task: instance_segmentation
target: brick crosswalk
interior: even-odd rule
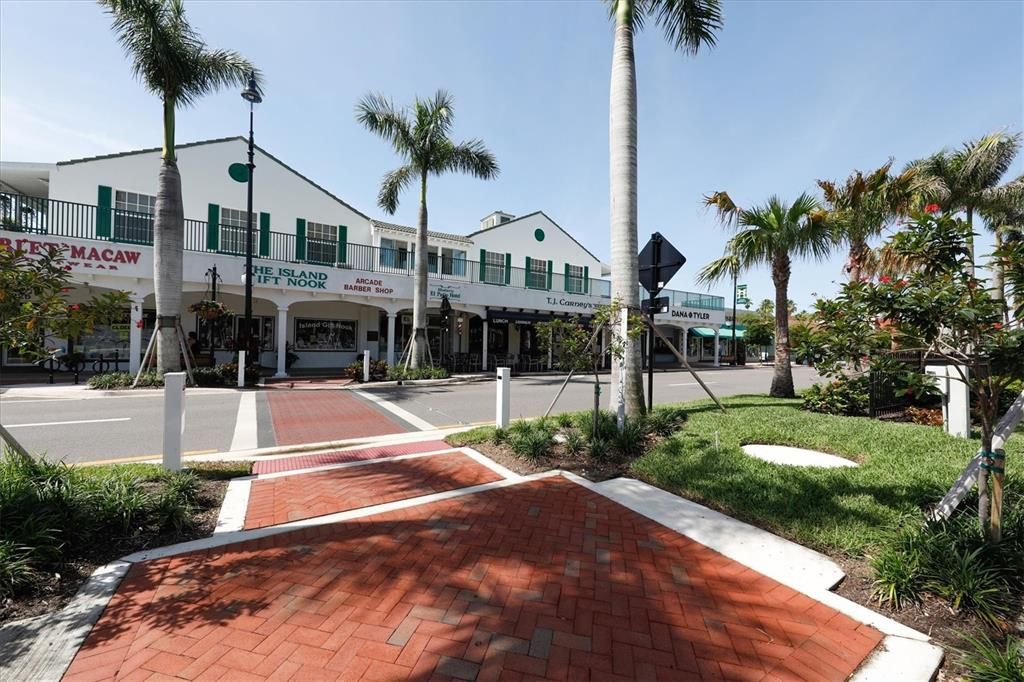
[[[260,460],[254,463],[252,473],[257,474],[275,473],[335,464],[389,457],[400,455],[443,450],[451,447],[443,440],[430,440],[354,449],[265,460]]]
[[[339,523],[294,531],[196,553],[134,564],[66,673],[67,682],[106,679],[143,680],[498,680],[845,680],[882,638],[879,632],[563,478],[553,477]]]
[[[266,393],[278,445],[315,443],[405,432],[409,427],[373,405],[348,391],[273,391]]]
[[[499,474],[462,453],[456,452],[392,461],[379,462],[353,467],[252,481],[244,528],[257,528],[446,491],[502,480]]]

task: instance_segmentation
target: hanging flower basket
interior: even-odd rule
[[[197,314],[201,317],[207,320],[214,320],[231,313],[222,302],[210,300],[201,300],[189,306],[189,311]]]

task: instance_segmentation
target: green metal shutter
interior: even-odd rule
[[[265,258],[270,256],[270,213],[261,212],[259,215],[259,257]]]
[[[216,252],[219,248],[219,235],[220,209],[219,205],[213,204],[208,204],[208,217],[206,246],[208,251]]]
[[[338,232],[337,255],[337,263],[347,263],[347,226],[343,225],[338,225]]]
[[[552,287],[553,277],[553,261],[549,260],[547,262],[547,284],[546,289],[550,291]]]
[[[299,217],[296,221],[296,251],[295,256],[297,261],[304,261],[306,258],[306,220]]]
[[[486,282],[486,250],[482,249],[480,250],[479,271],[479,282]]]
[[[583,290],[585,294],[589,292],[589,267],[584,265],[583,274]]]
[[[564,263],[564,270],[562,291],[569,293],[569,288],[568,284],[570,280],[570,264]]]
[[[108,186],[98,186],[97,212],[96,215],[96,237],[99,239],[110,239],[112,227],[112,188]]]
[[[511,282],[511,278],[512,262],[511,253],[506,253],[505,264],[505,279],[504,284],[508,286]]]
[[[531,271],[532,259],[529,257],[525,257],[525,286],[529,289],[531,286]]]

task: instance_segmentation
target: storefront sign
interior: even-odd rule
[[[25,238],[15,239],[0,237],[0,246],[12,248],[23,252],[30,256],[35,255],[42,256],[54,249],[63,250],[68,266],[73,269],[118,270],[120,265],[137,265],[141,255],[141,251],[116,248],[110,248],[72,245],[62,242],[43,241]]]
[[[446,284],[434,284],[429,287],[428,298],[440,299],[446,296],[451,301],[462,301],[462,290],[461,286]]]
[[[670,313],[671,317],[680,319],[693,320],[708,321],[712,319],[710,313],[704,312],[686,310],[676,309],[672,309]]]
[[[585,299],[576,299],[560,297],[546,296],[547,305],[556,306],[567,310],[582,311],[593,310],[602,305]]]
[[[301,270],[289,267],[253,266],[254,284],[268,284],[274,286],[286,286],[306,289],[327,290],[328,275],[324,272]]]
[[[348,282],[344,282],[342,288],[343,292],[350,292],[368,295],[388,296],[394,294],[394,288],[386,285],[382,279],[371,277],[359,276]]]
[[[340,320],[310,319],[296,318],[295,323],[295,349],[303,351],[356,351],[357,323],[353,320]]]

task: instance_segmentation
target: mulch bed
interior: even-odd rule
[[[200,483],[201,489],[201,506],[195,509],[191,517],[193,523],[179,533],[143,534],[94,547],[92,551],[66,564],[61,572],[49,574],[38,582],[36,590],[0,601],[0,623],[32,617],[59,610],[71,600],[81,586],[97,568],[128,554],[146,549],[210,536],[215,528],[221,506],[228,484],[227,480],[211,480],[202,479]],[[144,488],[157,488],[158,484],[143,483]]]
[[[607,461],[595,461],[582,454],[575,455],[568,453],[562,444],[553,446],[549,455],[536,461],[529,461],[517,455],[506,444],[495,444],[489,441],[469,445],[496,462],[518,474],[525,475],[557,469],[571,472],[595,482],[629,475],[630,459],[618,459],[611,455]]]

